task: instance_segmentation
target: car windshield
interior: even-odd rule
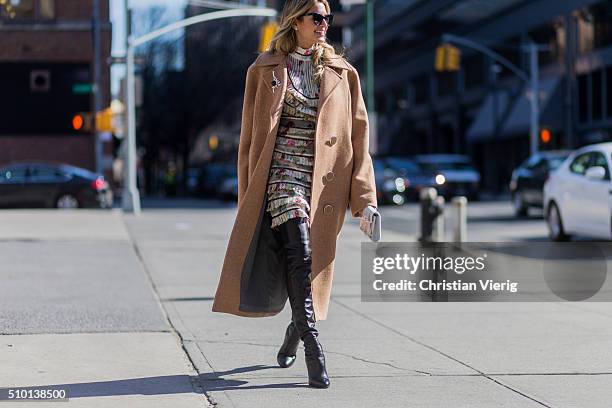
[[[420,171],[419,167],[416,162],[410,159],[393,157],[390,157],[385,160],[391,167],[402,172],[410,173],[414,173]]]

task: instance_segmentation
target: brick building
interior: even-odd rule
[[[74,131],[71,119],[79,112],[92,112],[95,105],[91,85],[94,81],[93,0],[0,0],[0,167],[12,161],[41,160],[67,163],[94,170],[96,166],[95,133]],[[99,87],[103,106],[110,106],[110,72],[107,60],[111,49],[111,25],[109,19],[109,0],[99,0],[101,28],[101,82]],[[110,151],[110,142],[105,142],[104,151],[107,157]]]

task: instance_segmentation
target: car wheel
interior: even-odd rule
[[[57,199],[55,204],[56,208],[61,209],[70,209],[77,208],[80,206],[78,201],[76,197],[74,195],[70,194],[61,194]]]
[[[512,202],[514,210],[515,216],[520,217],[522,217],[527,216],[528,212],[528,208],[524,203],[520,194],[516,192],[513,196],[513,198]]]
[[[547,216],[547,222],[549,233],[549,238],[553,241],[560,242],[569,240],[569,236],[565,233],[561,216],[560,212],[556,204],[554,202],[550,204]]]

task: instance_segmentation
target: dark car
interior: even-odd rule
[[[390,204],[401,205],[405,203],[406,199],[404,194],[405,188],[405,180],[400,176],[396,170],[389,166],[383,158],[375,157],[372,159],[376,186],[378,205],[385,205]]]
[[[424,187],[429,187],[431,180],[431,176],[426,173],[412,158],[405,156],[387,156],[383,159],[388,166],[396,171],[399,176],[404,180],[404,194],[407,200],[418,201],[420,190]]]
[[[479,186],[481,178],[479,173],[472,164],[469,156],[456,154],[428,154],[415,156],[415,160],[421,168],[430,178],[430,185],[438,190],[438,194],[448,199],[454,196],[466,196],[471,200],[477,200],[479,197]]]
[[[542,208],[543,204],[543,187],[545,182],[548,178],[551,171],[555,170],[570,154],[571,150],[555,150],[553,151],[542,151],[533,155],[526,160],[517,168],[513,171],[510,183],[510,191],[515,214],[517,216],[523,216],[527,215],[529,207],[535,207]]]
[[[229,201],[237,201],[238,195],[238,186],[237,169],[236,164],[232,164],[232,165],[228,167],[227,172],[222,180],[218,189],[218,195],[222,200]]]
[[[113,200],[112,192],[103,176],[84,169],[68,165],[47,163],[17,163],[0,168],[0,207],[37,207],[74,208],[108,208],[112,206]]]
[[[203,195],[210,198],[214,197],[219,198],[226,195],[227,191],[222,191],[223,182],[228,178],[236,177],[237,169],[237,164],[234,162],[211,162],[202,167],[200,184]]]

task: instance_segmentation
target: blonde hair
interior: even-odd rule
[[[281,13],[278,31],[272,38],[268,52],[272,53],[277,52],[288,54],[295,51],[298,45],[297,35],[293,27],[295,21],[301,19],[303,14],[306,14],[316,3],[322,3],[325,7],[328,15],[331,11],[328,0],[287,0]],[[313,64],[315,68],[314,78],[319,82],[324,70],[324,65],[334,59],[340,58],[344,58],[344,53],[337,54],[333,46],[325,41],[313,44]]]

